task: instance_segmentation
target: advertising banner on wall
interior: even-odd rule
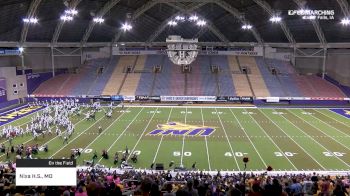
[[[182,101],[192,101],[209,102],[215,102],[216,100],[216,96],[161,96],[161,101],[177,101],[181,102]]]
[[[6,79],[4,78],[0,78],[0,103],[3,102],[7,101],[6,86]]]

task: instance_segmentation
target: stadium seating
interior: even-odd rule
[[[94,59],[90,61],[89,61],[82,66],[80,72],[79,72],[77,77],[80,77],[80,81],[71,89],[70,94],[73,95],[87,95],[90,88],[94,81],[96,80],[97,76],[97,71],[101,66],[105,67],[108,63],[109,59],[105,58],[102,58],[98,59]]]
[[[120,93],[122,95],[135,95],[135,92],[137,88],[138,84],[140,80],[141,74],[139,73],[128,73],[125,81]],[[144,55],[140,55],[142,56],[138,56],[134,69],[135,70],[143,70],[145,62],[147,57]]]
[[[137,56],[121,56],[119,60],[117,65],[107,83],[102,93],[104,95],[114,95],[118,94],[118,91],[120,88],[124,79],[124,77],[126,73],[124,73],[128,65],[129,66],[134,66]]]
[[[217,65],[219,66],[218,81],[220,89],[219,95],[222,96],[232,96],[236,95],[230,69],[229,63],[227,57],[228,56],[212,56],[211,59],[212,65]]]
[[[168,58],[164,58],[163,61],[162,73],[161,74],[157,74],[154,88],[153,95],[184,95],[184,90],[185,84],[184,86],[185,77],[181,70],[181,67],[177,65],[174,65]]]
[[[250,88],[246,75],[240,74],[232,74],[232,77],[233,79],[236,92],[237,95],[244,96],[252,96],[252,92],[251,92]]]
[[[210,66],[211,61],[211,57],[209,56],[199,56],[198,59],[201,70],[201,78],[203,78],[202,87],[203,90],[201,95],[207,96],[212,95],[217,95],[218,90],[217,88],[217,84],[215,79],[215,75],[211,73]]]
[[[262,76],[266,86],[268,89],[271,96],[276,97],[282,97],[286,96],[285,91],[284,93],[283,88],[277,77],[273,75],[265,64],[264,59],[261,57],[256,57],[255,59],[258,67]]]
[[[201,95],[203,90],[202,85],[203,81],[204,83],[204,78],[201,77],[201,70],[200,65],[198,59],[191,64],[191,73],[187,74],[187,90],[186,88],[187,95],[192,96],[196,96]]]
[[[39,86],[33,93],[35,95],[55,95],[59,89],[62,89],[63,84],[64,86],[64,81],[68,80],[68,79],[70,75],[68,74],[61,74],[46,81]]]
[[[143,69],[145,72],[141,74],[140,80],[135,93],[137,95],[150,95],[151,93],[153,80],[155,76],[154,72],[153,74],[152,71],[154,66],[157,65],[161,65],[163,57],[159,55],[148,55],[146,60],[145,62],[144,69]]]
[[[291,66],[289,62],[281,60],[275,59],[266,58],[265,60],[266,64],[270,67],[272,67],[276,69],[278,73],[285,74],[294,74],[296,73],[295,69]]]
[[[236,56],[228,56],[227,59],[228,57],[228,62],[230,67],[230,71],[233,73],[239,74],[240,72],[241,74],[241,71],[238,63],[236,59]]]
[[[182,73],[181,67],[173,64],[166,56],[156,55],[150,55],[146,56],[130,56],[114,57],[111,59],[104,58],[91,60],[87,62],[82,66],[77,74],[61,74],[43,83],[35,90],[33,94],[42,95],[57,95],[61,96],[70,95],[99,95],[103,94],[112,95],[116,94],[127,95],[189,95],[198,96],[213,95],[232,96],[236,95],[241,96],[250,96],[254,95],[260,97],[276,96],[281,97],[289,96],[294,97],[345,97],[345,94],[335,85],[317,76],[309,75],[299,75],[289,62],[273,59],[264,59],[260,57],[232,56],[210,56],[200,55],[191,65],[191,72],[186,74]],[[210,65],[217,65],[219,68],[219,74],[211,73]],[[153,67],[157,65],[162,65],[161,72],[157,74],[153,73]],[[249,74],[242,74],[240,70],[242,67],[247,67]],[[277,75],[272,75],[269,68],[273,67],[277,69]],[[127,66],[133,66],[133,73],[126,73]],[[98,74],[97,71],[101,66],[106,67],[102,74]]]
[[[92,85],[89,90],[88,94],[91,95],[101,95],[103,90],[111,76],[118,62],[119,58],[118,56],[114,56],[106,66],[104,69],[102,74],[98,74],[97,78],[94,81]]]
[[[268,97],[271,95],[270,94],[265,84],[264,80],[258,67],[254,57],[240,56],[238,57],[241,68],[242,67],[246,67],[250,70],[250,74],[248,74],[248,77],[250,82],[255,96],[264,97]]]

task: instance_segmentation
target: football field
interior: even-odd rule
[[[328,109],[231,108],[213,107],[158,107],[134,107],[116,108],[111,118],[106,118],[103,112],[99,112],[96,116],[96,121],[88,121],[82,116],[71,116],[72,121],[75,125],[75,131],[68,144],[64,144],[62,139],[54,134],[39,137],[36,141],[29,135],[14,138],[13,144],[36,145],[48,144],[49,152],[40,151],[37,157],[44,158],[55,158],[70,157],[72,149],[81,148],[82,154],[77,159],[78,165],[83,165],[84,161],[91,160],[95,151],[99,154],[96,163],[110,167],[118,167],[113,164],[115,151],[121,152],[128,148],[129,152],[138,154],[138,162],[131,164],[136,168],[150,168],[151,163],[164,163],[164,169],[170,169],[169,164],[172,160],[174,164],[171,168],[182,166],[189,168],[195,163],[197,169],[209,171],[221,170],[228,171],[244,171],[243,157],[249,157],[246,171],[261,171],[270,166],[276,171],[350,171],[350,116],[344,111],[342,115]],[[25,129],[26,124],[34,113],[5,125],[21,126]],[[0,156],[0,162],[9,159],[13,160],[16,155],[12,154],[8,159],[3,152]],[[102,159],[101,154],[102,150],[108,150],[109,159]],[[8,146],[9,142],[1,137],[0,143]],[[98,126],[102,127],[102,134],[98,133]]]

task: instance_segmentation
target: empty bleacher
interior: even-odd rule
[[[253,95],[250,89],[249,82],[248,84],[247,77],[243,74],[232,74],[232,76],[234,83],[236,94],[239,96],[251,96]]]
[[[114,70],[105,87],[103,90],[102,94],[105,95],[114,95],[118,94],[118,91],[120,88],[124,79],[125,74],[127,73],[123,72],[126,70],[127,66],[132,66],[135,64],[136,56],[121,56],[119,60],[117,65]]]
[[[37,95],[57,95],[61,96],[74,95],[113,95],[118,93],[122,95],[177,95],[210,96],[214,95],[231,96],[249,96],[266,97],[270,96],[289,97],[345,97],[344,93],[336,86],[317,76],[313,75],[298,75],[289,62],[272,59],[262,59],[261,57],[231,56],[206,56],[200,55],[191,65],[191,72],[186,74],[182,73],[181,67],[172,63],[166,56],[160,55],[149,55],[145,56],[123,56],[90,60],[80,67],[78,73],[74,74],[62,74],[48,80],[41,84],[33,93]],[[220,68],[218,73],[211,73],[211,65],[216,65]],[[153,73],[153,70],[156,65],[161,65],[161,73]],[[138,70],[138,72],[125,73],[127,66],[132,66],[134,71]],[[272,75],[269,68],[273,67],[277,69],[277,75]],[[240,68],[246,67],[249,74],[242,74]],[[104,71],[98,74],[97,70],[104,66]]]
[[[230,69],[231,72],[237,74],[241,73],[241,71],[239,65],[237,61],[236,56],[227,56]]]
[[[39,86],[33,93],[35,95],[56,95],[57,91],[61,88],[65,81],[69,78],[69,74],[61,74],[46,81],[40,85]]]
[[[72,89],[71,89],[69,94],[74,95],[87,95],[90,88],[97,76],[97,71],[101,66],[105,66],[109,63],[109,58],[102,58],[98,59],[94,59],[87,62],[82,66],[81,65],[81,70],[78,74],[80,79]]]
[[[248,74],[248,78],[251,84],[255,96],[262,97],[268,97],[271,95],[270,94],[265,84],[264,80],[258,67],[255,61],[255,58],[253,57],[243,56],[239,56],[238,59],[239,59],[239,63],[242,68],[245,67],[246,67],[250,70],[250,74]]]
[[[154,80],[155,75],[152,71],[155,65],[162,65],[162,59],[166,57],[164,57],[160,55],[148,55],[146,61],[145,60],[144,70],[147,70],[147,72],[142,73],[137,87],[136,90],[135,95],[150,95],[152,90],[153,78]]]
[[[265,64],[264,59],[261,57],[256,57],[255,59],[258,67],[262,76],[266,86],[269,91],[270,95],[274,97],[285,97],[286,95],[284,91],[283,90],[283,86],[282,88],[281,84],[276,76],[272,74],[268,68]]]
[[[135,73],[131,72],[133,73],[128,73],[126,79],[122,88],[120,92],[121,95],[135,95],[136,90],[140,80],[141,74],[142,73]],[[143,70],[147,56],[145,55],[141,55],[139,56],[138,56],[134,69],[135,70]]]
[[[201,70],[201,77],[203,78],[202,87],[202,91],[201,95],[209,96],[212,95],[217,95],[217,91],[218,91],[216,83],[215,75],[212,72],[211,74],[210,65],[211,61],[210,56],[199,56],[197,57],[200,65]]]
[[[101,95],[103,91],[103,90],[110,78],[113,72],[113,71],[117,65],[118,64],[119,56],[114,56],[109,60],[111,61],[107,64],[105,66],[102,73],[98,74],[90,88],[88,94],[91,95]]]
[[[200,66],[201,66],[197,58],[191,65],[191,72],[187,74],[187,88],[186,93],[187,91],[187,95],[193,96],[197,96],[201,95],[203,90],[202,85],[202,81],[203,83],[204,79],[201,74],[201,70]]]
[[[227,57],[228,56],[212,56],[211,59],[212,65],[216,65],[219,66],[218,81],[220,89],[220,93],[219,96],[232,96],[236,95],[233,82],[232,75],[230,69],[229,63]]]

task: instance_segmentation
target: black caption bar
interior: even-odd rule
[[[55,168],[60,167],[76,167],[76,160],[74,159],[17,159],[16,162],[16,166],[17,168],[22,167],[26,168],[27,167],[44,167],[46,168],[51,167]]]

